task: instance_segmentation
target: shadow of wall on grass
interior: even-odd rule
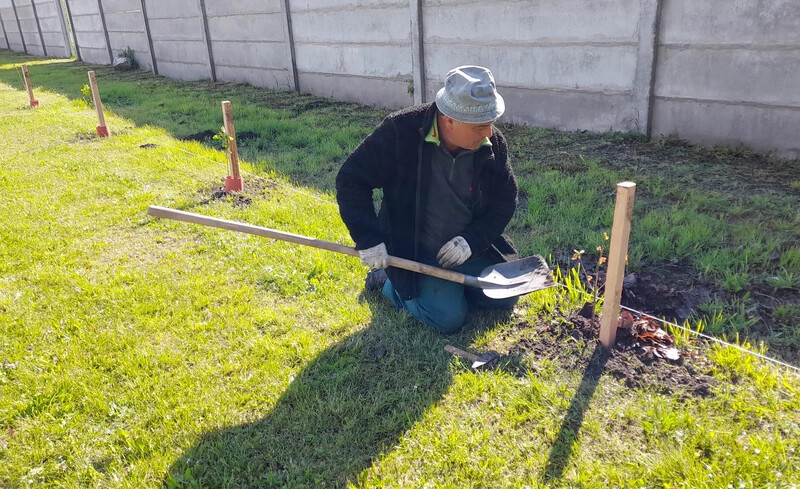
[[[442,398],[452,382],[450,367],[451,356],[442,350],[445,343],[466,344],[480,329],[471,328],[454,337],[443,337],[403,314],[395,312],[386,300],[376,294],[362,294],[372,311],[372,321],[366,328],[322,352],[299,373],[268,415],[256,421],[205,434],[171,466],[163,484],[166,488],[233,487],[345,487],[417,422],[428,408]]]
[[[211,80],[181,81],[138,70],[121,72],[110,67],[60,59],[47,59],[2,51],[0,55],[0,65],[30,63],[29,70],[35,92],[42,88],[55,92],[74,100],[87,99],[80,91],[88,82],[87,71],[94,70],[97,75],[99,90],[105,109],[129,120],[138,126],[154,126],[162,128],[175,138],[195,140],[209,147],[220,149],[220,142],[212,139],[222,124],[221,101],[231,99],[241,158],[253,164],[270,160],[270,168],[296,184],[312,187],[324,192],[333,192],[335,176],[346,155],[356,147],[345,148],[344,154],[311,164],[305,160],[314,159],[315,147],[330,144],[343,145],[334,132],[346,127],[362,127],[371,132],[389,111],[382,109],[326,99],[312,95]],[[20,90],[20,107],[26,106],[28,101],[18,70],[13,67],[0,68],[0,81]],[[280,120],[267,120],[258,113],[260,109],[286,111],[289,115]],[[322,141],[310,141],[305,128],[324,129]],[[299,125],[287,126],[284,122],[297,117],[305,117]],[[84,132],[91,135],[96,127],[88,124]],[[115,128],[110,124],[112,136]]]

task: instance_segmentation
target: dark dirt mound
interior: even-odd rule
[[[204,142],[212,139],[217,132],[210,130],[205,130],[196,133],[179,138],[180,140],[187,141],[195,141]]]
[[[600,327],[598,319],[588,319],[576,314],[566,316],[555,313],[556,319],[547,324],[532,324],[521,322],[518,327],[533,331],[532,335],[514,341],[509,351],[509,356],[519,358],[532,356],[534,360],[542,357],[552,360],[563,369],[589,371],[594,377],[606,373],[624,381],[628,387],[653,389],[663,393],[677,395],[684,399],[693,396],[705,397],[711,395],[715,382],[709,374],[711,367],[710,362],[698,350],[679,347],[680,359],[676,361],[666,360],[655,355],[640,338],[627,333],[623,328],[618,329],[616,346],[606,353],[602,362],[591,360],[596,357],[595,350],[601,347],[598,340]]]
[[[252,204],[253,198],[250,196],[263,195],[276,185],[266,178],[248,175],[244,179],[244,191],[228,193],[225,191],[224,178],[220,180],[221,184],[217,183],[212,183],[210,189],[200,193],[204,198],[198,203],[204,205],[216,200],[224,200],[229,199],[234,207],[242,207]]]
[[[237,142],[244,142],[252,139],[256,139],[260,136],[258,134],[252,131],[244,131],[236,134],[238,135],[236,135]]]
[[[638,310],[642,310],[659,317],[665,317],[671,320],[683,321],[689,318],[697,309],[702,304],[725,299],[725,291],[711,283],[702,280],[690,265],[676,265],[647,269],[628,276],[624,285],[622,303],[627,306]],[[605,279],[601,276],[601,283]]]
[[[73,140],[75,142],[83,142],[99,140],[99,138],[95,132],[91,131],[85,132],[80,132],[76,134]]]

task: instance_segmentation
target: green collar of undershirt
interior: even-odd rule
[[[435,115],[433,119],[433,123],[425,139],[426,142],[433,143],[440,147],[441,143],[439,134],[438,121],[438,115]],[[489,138],[484,138],[480,146],[487,146],[491,147],[492,145]]]

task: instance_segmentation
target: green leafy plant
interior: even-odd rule
[[[130,46],[126,46],[126,48],[120,51],[118,54],[119,57],[127,59],[130,65],[130,68],[133,69],[138,68],[138,62],[136,58],[135,52]]]
[[[221,126],[220,131],[213,136],[213,140],[217,140],[221,142],[220,143],[223,149],[228,150],[230,146],[230,141],[233,141],[233,138],[228,135],[225,130],[224,126]]]
[[[93,97],[90,86],[88,84],[84,84],[82,88],[81,89],[82,98],[85,103],[91,106],[93,106]]]
[[[597,246],[596,250],[599,254],[595,267],[594,275],[587,275],[586,278],[590,285],[592,299],[592,312],[598,303],[599,291],[600,288],[598,276],[599,277],[600,268],[607,262],[607,258],[604,256],[605,250],[604,246]],[[573,250],[572,261],[579,261],[579,267],[586,269],[583,263],[583,256],[586,250],[578,250]],[[604,231],[603,236],[606,243],[610,239],[607,233]]]

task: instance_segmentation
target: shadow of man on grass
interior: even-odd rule
[[[491,326],[491,317],[481,316],[470,321],[462,333],[451,337],[442,336],[403,313],[398,312],[382,297],[373,293],[363,293],[361,299],[367,301],[372,311],[372,321],[367,327],[321,353],[296,377],[268,415],[260,420],[208,433],[171,466],[163,485],[170,488],[201,487],[343,487],[365,469],[417,422],[426,410],[446,393],[452,380],[450,366],[451,356],[443,350],[443,344],[450,343],[466,346],[482,327]]]

